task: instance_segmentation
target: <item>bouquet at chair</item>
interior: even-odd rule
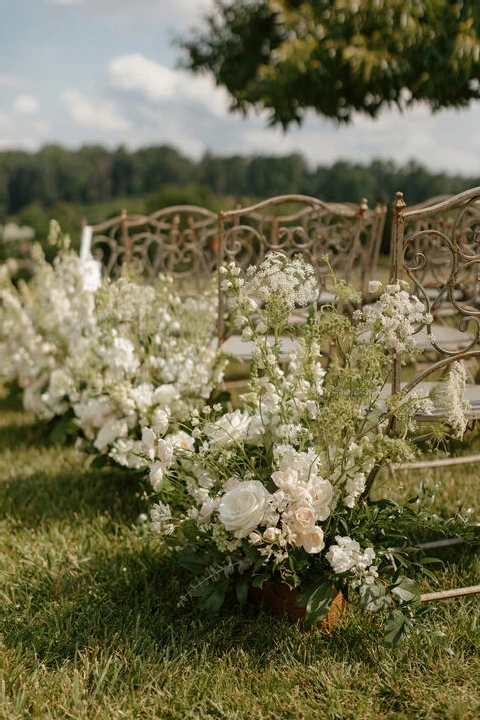
[[[24,407],[38,418],[47,420],[64,415],[71,407],[67,397],[71,386],[71,379],[65,369],[66,360],[73,355],[84,337],[94,331],[96,325],[94,293],[100,283],[100,277],[69,248],[70,240],[68,234],[63,236],[57,222],[51,221],[49,243],[58,247],[58,253],[52,265],[47,261],[39,244],[34,245],[32,251],[32,278],[27,282],[21,280],[16,287],[5,272],[0,288],[0,373],[8,382],[16,382],[22,391]]]
[[[172,424],[188,419],[192,409],[203,406],[222,379],[227,359],[218,349],[216,325],[217,310],[214,298],[206,292],[203,297],[182,299],[177,293],[170,278],[161,275],[153,286],[137,280],[128,270],[118,279],[101,278],[94,260],[83,260],[69,248],[69,236],[63,236],[57,223],[52,220],[51,241],[59,249],[52,265],[47,262],[40,247],[34,246],[34,271],[32,279],[16,288],[11,281],[7,267],[0,275],[0,373],[7,381],[16,382],[21,389],[24,407],[39,419],[51,421],[53,437],[62,441],[68,436],[78,438],[78,447],[94,455],[108,456],[118,463],[136,468],[143,464],[141,458],[132,451],[139,450],[142,426],[165,419]]]
[[[422,503],[400,506],[392,502],[370,500],[373,480],[385,464],[411,458],[414,451],[409,436],[416,430],[415,417],[419,411],[427,412],[431,401],[413,394],[392,396],[387,387],[394,353],[413,354],[415,326],[425,314],[422,304],[399,286],[386,286],[376,303],[349,316],[337,309],[356,297],[353,290],[333,277],[339,305],[316,307],[317,289],[312,268],[299,257],[291,259],[274,252],[260,266],[250,268],[244,280],[235,264],[222,269],[224,290],[230,294],[230,308],[245,338],[256,343],[249,389],[241,399],[241,406],[227,413],[219,404],[192,413],[189,426],[180,433],[169,432],[165,426],[143,428],[142,449],[150,464],[150,478],[156,497],[151,513],[154,531],[172,548],[181,566],[192,574],[187,594],[196,597],[204,608],[217,610],[229,594],[246,603],[250,587],[260,587],[265,583],[280,583],[299,590],[298,603],[306,607],[306,623],[316,623],[326,616],[336,588],[367,611],[386,611],[386,640],[393,644],[412,627],[420,592],[413,580],[405,575],[405,563],[390,547],[404,542],[409,525],[441,528],[441,520],[430,516]],[[281,360],[281,336],[290,332],[297,341],[288,361]],[[309,306],[308,320],[295,326],[291,321],[292,309]],[[459,382],[453,385],[461,393]]]
[[[76,420],[87,440],[82,445],[90,452],[108,455],[118,463],[134,468],[142,467],[143,461],[138,453],[142,427],[149,424],[185,422],[193,409],[203,406],[213,391],[222,381],[226,358],[218,351],[216,332],[216,306],[210,297],[180,299],[169,278],[161,275],[153,287],[124,276],[112,281],[106,278],[95,296],[96,331],[83,339],[66,364],[76,388],[70,395]]]

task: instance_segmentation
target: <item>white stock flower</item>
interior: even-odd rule
[[[241,482],[235,487],[224,494],[219,503],[219,519],[226,529],[232,532],[236,538],[242,538],[248,536],[262,521],[264,514],[268,492],[260,481],[253,480]]]
[[[95,448],[100,451],[104,450],[106,448],[119,438],[125,438],[128,434],[128,423],[123,419],[112,418],[103,425],[93,443]]]
[[[169,413],[162,409],[157,409],[155,412],[153,422],[154,430],[157,435],[164,435],[168,429],[169,421]]]
[[[157,492],[161,487],[163,483],[163,470],[162,466],[160,462],[154,462],[150,468],[149,477],[152,487]]]
[[[155,446],[156,436],[154,432],[151,428],[145,427],[142,430],[142,434],[141,445],[143,452],[147,455],[150,460],[154,460],[155,454]]]
[[[375,557],[375,551],[371,548],[362,549],[357,541],[347,537],[336,536],[336,544],[331,545],[325,556],[336,574],[342,574],[348,572],[352,572],[357,578],[361,578],[366,575]]]
[[[172,516],[170,507],[162,502],[157,502],[152,508],[150,512],[152,531],[157,534],[170,535],[174,530],[174,526],[171,520]]]

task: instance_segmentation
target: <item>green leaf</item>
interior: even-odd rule
[[[178,553],[178,561],[180,566],[196,574],[203,573],[211,562],[210,556],[198,552],[190,548],[185,548]]]
[[[388,617],[385,622],[385,642],[387,646],[393,647],[397,647],[402,641],[406,637],[410,634],[411,627],[407,617],[400,610],[394,610]]]
[[[379,583],[373,583],[375,584],[361,586],[359,590],[360,602],[360,607],[365,610],[373,612],[384,610],[390,606],[392,602],[391,598],[386,587]]]
[[[226,592],[226,588],[221,585],[211,586],[212,585],[207,585],[199,600],[200,607],[206,611],[213,613],[218,611],[224,601]]]
[[[326,582],[314,588],[313,591],[307,591],[299,595],[296,602],[297,606],[306,606],[305,624],[314,624],[326,617],[330,608],[334,596],[333,589],[330,583]]]
[[[419,589],[415,582],[409,578],[402,576],[400,576],[399,580],[396,585],[392,588],[391,593],[399,597],[402,602],[411,602],[414,600],[418,599],[420,594]]]
[[[101,469],[105,467],[109,462],[109,459],[107,455],[102,454],[94,457],[89,464],[89,467],[95,469]]]
[[[270,575],[266,573],[262,574],[259,574],[252,577],[251,583],[252,587],[259,588],[261,588],[266,581],[270,579]]]
[[[246,605],[248,598],[248,589],[249,585],[246,578],[242,577],[237,580],[235,587],[236,596],[239,603],[242,607]]]

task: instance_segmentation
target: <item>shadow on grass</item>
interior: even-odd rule
[[[57,473],[48,470],[37,470],[32,474],[0,482],[0,498],[1,516],[11,516],[25,525],[36,527],[44,520],[76,520],[80,517],[90,519],[101,513],[106,513],[116,522],[130,523],[135,521],[139,514],[145,510],[145,502],[141,497],[141,482],[136,473],[121,468],[111,467],[101,469],[83,468],[76,465],[69,467],[68,463],[64,463]]]
[[[24,578],[24,592],[28,594],[28,612],[14,611],[7,616],[3,625],[3,641],[8,648],[22,647],[24,653],[49,666],[56,667],[69,660],[73,661],[77,653],[89,648],[124,652],[127,647],[129,652],[145,661],[153,657],[170,661],[183,658],[204,656],[212,661],[239,650],[254,657],[259,667],[269,665],[276,658],[283,662],[286,655],[301,653],[304,661],[302,646],[307,646],[312,653],[316,651],[335,653],[339,646],[336,630],[330,637],[318,631],[306,631],[299,626],[275,618],[256,608],[248,606],[242,610],[232,604],[215,614],[200,614],[194,603],[187,599],[182,607],[177,606],[184,587],[181,577],[175,574],[169,560],[153,551],[146,542],[137,552],[123,549],[109,557],[95,556],[81,570],[65,566],[54,575],[48,574],[32,583],[31,578]],[[343,649],[359,647],[358,629],[342,622],[338,633],[347,634]]]
[[[40,421],[34,417],[34,415],[25,411],[22,406],[21,400],[18,395],[13,395],[0,399],[0,453],[15,446],[20,451],[24,448],[26,450],[35,447],[45,447],[53,445],[48,436],[51,434],[51,427],[49,423]]]
[[[73,447],[55,443],[51,438],[52,424],[39,421],[23,410],[18,395],[0,399],[0,516],[11,516],[26,525],[35,527],[44,519],[71,519],[79,516],[90,518],[106,511],[114,521],[132,523],[145,508],[140,498],[142,491],[142,480],[136,472],[112,464],[101,468],[89,467],[86,460],[77,455]]]
[[[146,662],[153,657],[167,661],[203,657],[212,662],[240,651],[248,654],[259,668],[270,665],[274,662],[284,663],[287,656],[303,663],[313,662],[319,653],[340,661],[350,660],[375,667],[382,640],[382,631],[375,615],[359,617],[355,610],[350,610],[329,636],[318,630],[308,631],[285,620],[279,620],[249,605],[242,611],[236,606],[227,606],[217,615],[200,614],[190,599],[180,608],[178,602],[184,587],[181,577],[174,573],[171,561],[147,543],[136,537],[134,547],[120,548],[112,554],[96,554],[79,567],[66,563],[54,573],[47,573],[33,581],[25,576],[23,591],[16,585],[17,598],[24,592],[28,598],[28,612],[14,611],[4,618],[3,640],[7,647],[21,647],[37,661],[53,667],[75,659],[77,653],[86,649],[128,653]],[[458,570],[466,580],[469,574],[468,558],[464,557]]]

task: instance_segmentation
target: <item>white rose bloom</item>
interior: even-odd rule
[[[323,549],[325,545],[324,540],[324,535],[322,530],[319,526],[314,526],[311,531],[308,532],[301,535],[301,544],[306,551],[311,554],[316,554],[320,553]]]
[[[270,543],[275,542],[276,539],[278,535],[278,530],[272,526],[268,527],[267,527],[263,534],[263,539],[268,542]]]
[[[298,483],[298,472],[292,469],[288,469],[284,471],[277,471],[272,473],[271,477],[276,486],[282,490],[292,492]]]
[[[294,513],[294,519],[293,528],[295,532],[302,534],[311,532],[314,528],[316,519],[314,510],[306,504],[297,508]]]
[[[316,519],[322,521],[327,519],[331,511],[331,505],[333,497],[333,489],[331,484],[329,481],[317,476],[313,476],[308,483],[307,488],[308,494],[316,515]]]
[[[208,432],[210,436],[210,446],[213,447],[221,445],[228,447],[240,442],[247,436],[248,429],[251,419],[249,414],[244,411],[236,410],[232,413],[225,414],[214,423],[208,426]]]
[[[219,505],[219,518],[222,524],[238,538],[242,538],[248,536],[262,521],[265,509],[268,492],[260,481],[252,480],[239,483],[237,486],[227,492],[221,499]]]

